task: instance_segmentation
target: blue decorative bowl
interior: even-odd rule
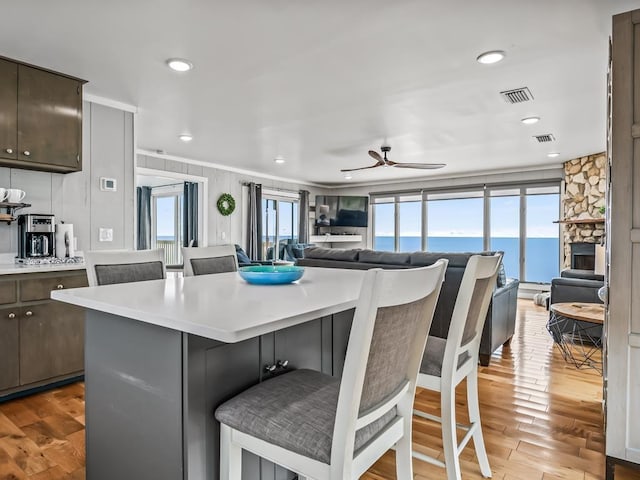
[[[251,284],[266,285],[288,284],[298,280],[304,275],[304,267],[294,266],[285,266],[257,265],[251,266],[240,267],[238,271],[239,275],[246,281]]]

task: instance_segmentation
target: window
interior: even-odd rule
[[[281,259],[283,256],[284,245],[298,242],[299,214],[299,203],[297,197],[286,197],[276,194],[270,194],[263,191],[262,208],[262,228],[263,232],[262,241],[262,258],[270,260],[273,259]]]
[[[483,192],[468,192],[441,194],[427,194],[427,251],[440,252],[460,252],[483,251]]]
[[[504,264],[507,276],[519,279],[526,282],[547,283],[559,273],[560,242],[558,225],[553,223],[560,216],[560,183],[554,182],[550,184],[485,187],[462,191],[444,191],[372,195],[373,211],[373,248],[377,250],[407,252],[423,250],[435,252],[475,252],[485,250],[499,250],[504,252]]]
[[[152,194],[152,248],[163,248],[165,255],[165,264],[168,266],[178,266],[182,265],[182,257],[181,248],[183,244],[182,233],[182,204],[183,200],[182,185],[178,188],[172,187],[171,188],[163,187],[153,189]]]

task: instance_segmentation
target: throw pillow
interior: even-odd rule
[[[497,287],[499,288],[505,286],[507,282],[506,272],[504,266],[503,262],[500,262],[499,269],[498,267],[497,283]]]

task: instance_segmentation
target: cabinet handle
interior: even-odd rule
[[[275,365],[266,365],[265,368],[265,372],[266,372],[270,373],[275,371],[277,368],[277,366]]]
[[[59,289],[63,289],[64,287],[64,285],[62,284],[58,284],[56,288]]]
[[[277,363],[277,367],[280,368],[284,369],[288,367],[289,362],[288,360],[280,361],[280,359]]]
[[[8,148],[4,151],[6,151],[6,153],[11,154],[13,153],[13,149],[12,148]]]
[[[25,315],[29,317],[33,315],[33,312],[31,311],[27,311],[26,310]]]
[[[22,153],[26,156],[30,156],[31,155],[30,151],[27,150]]]
[[[10,319],[14,319],[16,315],[14,315],[16,314],[12,312],[8,314],[8,318]]]

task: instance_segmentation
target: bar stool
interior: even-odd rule
[[[164,261],[164,250],[160,249],[150,250],[131,251],[123,250],[101,251],[92,251],[86,252],[85,259],[87,267],[87,275],[89,286],[94,286],[162,279],[166,278],[166,271]]]
[[[236,254],[235,245],[223,245],[204,247],[182,247],[183,263],[183,274],[185,277],[197,275],[203,275],[230,272],[234,272],[238,270],[238,263]]]
[[[405,270],[370,270],[366,272],[353,320],[342,380],[312,370],[296,370],[265,381],[245,391],[218,407],[214,415],[221,424],[220,475],[221,480],[241,479],[241,453],[243,449],[265,458],[297,473],[302,478],[341,480],[358,478],[387,450],[395,446],[397,477],[404,480],[412,480],[411,437],[411,423],[416,379],[447,264],[447,260],[440,260],[432,266]]]
[[[414,457],[432,464],[446,468],[448,480],[461,480],[459,455],[472,437],[482,475],[487,478],[492,476],[483,438],[479,410],[477,368],[479,350],[482,332],[492,292],[495,287],[498,267],[502,258],[502,253],[491,256],[473,255],[468,261],[456,300],[448,333],[447,340],[429,335],[417,382],[419,387],[441,393],[441,418],[418,410],[413,410],[415,415],[441,423],[445,462],[418,452],[413,452]],[[466,426],[457,425],[455,414],[455,388],[465,377],[467,381],[467,397],[470,425]],[[468,431],[460,443],[457,443],[456,428],[461,428]]]

